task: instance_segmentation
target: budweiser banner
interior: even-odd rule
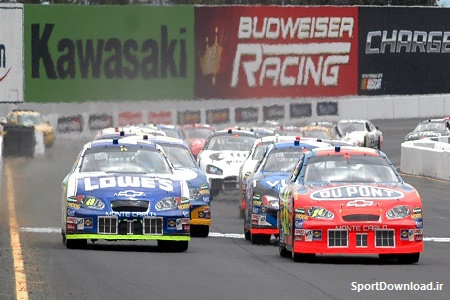
[[[357,7],[248,6],[221,7],[195,7],[195,61],[196,67],[195,94],[196,98],[211,99],[287,97],[292,98],[307,97],[357,95],[357,78],[358,32]]]

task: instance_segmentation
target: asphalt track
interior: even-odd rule
[[[418,264],[412,265],[399,265],[393,260],[380,261],[376,256],[319,256],[310,263],[294,263],[291,259],[281,258],[275,245],[257,246],[243,239],[243,221],[239,217],[237,201],[214,202],[212,206],[213,224],[209,238],[192,238],[188,251],[183,253],[160,253],[155,243],[96,243],[85,250],[69,250],[62,244],[59,230],[61,222],[61,182],[70,169],[84,141],[58,140],[45,157],[30,160],[20,159],[5,159],[3,165],[0,207],[0,300],[17,299],[177,299],[258,299],[449,299],[450,281],[450,219],[450,183],[437,180],[403,175],[404,179],[416,187],[423,198],[425,249]],[[383,131],[385,143],[382,149],[397,167],[400,163],[400,145],[405,134],[418,123],[418,119],[404,120],[372,120]],[[418,290],[394,291],[394,284],[408,284],[407,288],[442,288],[442,290]],[[368,289],[359,292],[355,290],[358,286]]]

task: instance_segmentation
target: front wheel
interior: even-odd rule
[[[418,262],[420,258],[420,253],[413,253],[409,254],[404,254],[398,255],[397,260],[398,263],[401,264],[413,264]]]
[[[189,242],[187,241],[174,241],[158,240],[158,246],[162,252],[183,252],[187,250],[188,250],[188,246]]]

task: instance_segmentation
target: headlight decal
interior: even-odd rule
[[[404,205],[400,205],[393,208],[386,212],[386,217],[389,219],[402,219],[407,217],[411,215],[411,212],[408,206]]]

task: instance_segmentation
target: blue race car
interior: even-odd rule
[[[210,194],[209,183],[205,174],[198,166],[190,150],[188,144],[183,140],[164,136],[145,135],[128,137],[124,139],[146,139],[161,146],[168,158],[182,178],[186,180],[189,190],[189,195],[191,214],[190,213],[191,237],[207,237],[209,234],[209,230],[211,223],[211,213]]]
[[[246,180],[245,199],[244,228],[245,238],[255,244],[268,244],[272,235],[278,236],[279,232],[277,227],[278,221],[277,217],[279,209],[279,191],[284,186],[289,175],[302,155],[303,151],[319,147],[326,147],[330,144],[321,142],[296,140],[290,141],[275,142],[267,148],[264,155],[258,162],[254,170]]]
[[[134,241],[139,240],[156,240],[163,251],[187,251],[190,238],[190,214],[189,191],[186,181],[178,175],[160,146],[145,140],[126,141],[122,139],[107,139],[86,143],[80,153],[72,169],[63,181],[62,206],[62,231],[63,241],[67,248],[85,248],[88,240],[96,241],[101,240],[113,241],[122,240]]]

